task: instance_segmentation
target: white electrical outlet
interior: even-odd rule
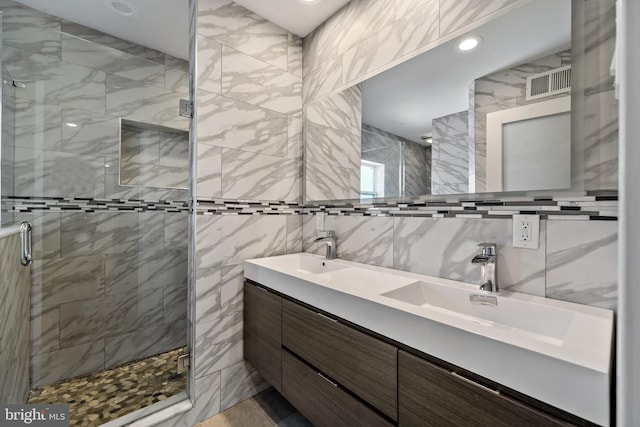
[[[535,249],[539,248],[539,229],[540,219],[539,215],[513,215],[513,247]]]
[[[324,212],[318,212],[316,215],[316,230],[324,230],[325,227],[324,226],[325,223]]]

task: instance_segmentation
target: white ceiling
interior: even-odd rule
[[[350,0],[317,0],[309,3],[302,0],[235,0],[235,2],[287,30],[301,37],[306,36],[343,6],[347,4]]]
[[[457,51],[457,44],[463,36],[393,68],[368,80],[363,83],[363,122],[416,142],[422,142],[420,136],[431,133],[431,119],[468,109],[469,99],[468,87],[473,80],[499,70],[508,68],[569,48],[571,37],[571,0],[536,0],[467,34],[482,37],[483,41],[476,49],[466,52]]]
[[[184,59],[188,59],[188,33],[189,29],[187,0],[121,0],[134,8],[137,13],[129,17],[118,14],[111,8],[109,0],[15,0],[25,5],[42,11],[95,29],[110,35]],[[290,31],[302,37],[308,34],[336,11],[346,4],[350,0],[317,0],[312,3],[306,3],[301,0],[236,0],[237,3]]]

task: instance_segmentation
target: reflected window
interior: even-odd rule
[[[385,168],[384,164],[363,160],[361,162],[361,189],[360,187],[361,194],[361,198],[371,198],[384,197],[384,179],[385,173],[384,168]]]

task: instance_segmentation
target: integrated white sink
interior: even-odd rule
[[[446,310],[448,314],[465,318],[471,321],[506,330],[511,329],[513,333],[528,334],[533,339],[544,341],[561,346],[574,318],[574,311],[496,295],[488,295],[484,292],[471,292],[465,289],[461,289],[432,282],[419,281],[381,294],[381,296],[429,309]]]
[[[317,255],[303,253],[249,260],[245,264],[245,277],[298,300],[362,326],[377,333],[478,374],[496,382],[600,425],[609,425],[609,391],[611,375],[613,328],[613,311],[513,292],[501,291],[497,294],[481,291],[477,285],[341,260],[327,260]]]

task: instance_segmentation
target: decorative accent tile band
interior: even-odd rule
[[[589,195],[577,198],[528,198],[480,201],[462,201],[440,202],[354,204],[328,205],[304,205],[293,202],[275,201],[215,200],[198,200],[196,206],[198,215],[314,215],[322,211],[328,215],[367,216],[426,217],[441,218],[511,218],[516,214],[539,214],[543,219],[558,220],[618,220],[618,201],[616,195]],[[156,201],[113,199],[69,198],[43,197],[2,198],[3,212],[104,212],[114,211],[143,212],[152,211],[175,212],[189,212],[189,203],[185,201]]]

